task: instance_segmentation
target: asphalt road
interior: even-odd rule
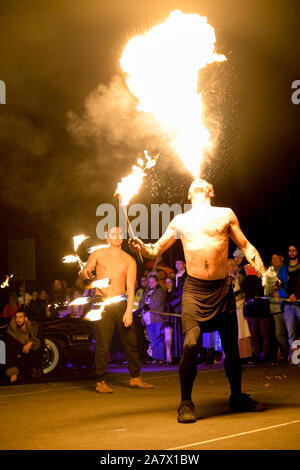
[[[230,392],[223,368],[218,365],[199,370],[194,388],[193,397],[199,418],[195,424],[177,424],[177,408],[180,396],[177,366],[169,368],[143,369],[143,378],[155,385],[151,391],[128,388],[128,374],[111,367],[108,379],[114,393],[107,395],[96,393],[94,379],[40,383],[0,387],[0,450],[165,450],[175,449],[188,451],[197,450],[300,450],[300,368],[296,366],[243,367],[243,389],[255,399],[268,405],[264,413],[230,413],[228,405]]]

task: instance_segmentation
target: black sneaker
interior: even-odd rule
[[[186,400],[181,402],[178,408],[178,422],[181,423],[191,423],[196,422],[196,415],[195,408],[193,402],[189,400]]]
[[[240,395],[236,396],[230,396],[230,408],[232,412],[261,412],[265,410],[265,405],[262,404],[257,402],[251,398],[249,394],[247,394],[241,393]]]

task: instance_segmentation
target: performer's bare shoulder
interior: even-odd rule
[[[238,220],[231,208],[212,206],[210,201],[214,194],[212,185],[201,179],[196,179],[190,187],[188,196],[192,203],[192,209],[184,214],[177,215],[170,223],[165,233],[155,244],[145,245],[140,240],[132,241],[132,247],[140,250],[143,255],[150,258],[154,258],[160,255],[174,244],[177,238],[181,238],[185,256],[187,273],[191,276],[205,280],[213,280],[222,279],[227,276],[227,267],[229,238],[231,238],[244,253],[247,259],[260,275],[264,274],[266,270],[257,250],[247,239],[241,230]]]
[[[228,245],[229,241],[231,220],[233,212],[229,208],[210,206],[200,208],[194,207],[189,211],[174,218],[174,227],[177,233],[180,233],[186,259],[187,271],[191,276],[202,279],[220,279],[226,277],[227,273]]]

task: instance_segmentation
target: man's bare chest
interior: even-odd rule
[[[105,256],[98,260],[97,267],[98,265],[98,271],[102,271],[100,272],[105,276],[112,278],[114,278],[126,276],[128,268],[128,263],[121,257],[113,257]]]
[[[206,239],[211,239],[220,240],[228,237],[229,230],[229,223],[228,218],[222,215],[216,215],[198,216],[193,214],[193,216],[188,218],[184,223],[182,229],[182,240],[186,242],[192,242],[197,240]]]

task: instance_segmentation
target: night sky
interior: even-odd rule
[[[50,0],[46,2],[9,0],[0,4],[0,80],[6,81],[7,105],[0,105],[1,251],[1,274],[7,274],[6,239],[34,238],[36,242],[37,274],[42,277],[51,276],[69,277],[74,267],[61,265],[61,257],[71,252],[73,235],[86,233],[95,239],[96,207],[103,202],[114,202],[113,195],[117,182],[126,174],[145,148],[161,150],[162,157],[147,179],[140,193],[133,201],[142,203],[185,202],[191,178],[152,134],[141,135],[133,108],[120,110],[117,103],[100,101],[96,129],[83,132],[87,98],[97,90],[109,97],[120,76],[119,60],[124,46],[130,38],[165,20],[171,11],[178,8],[185,13],[197,13],[206,17],[216,31],[217,52],[226,55],[228,62],[209,67],[199,77],[205,103],[220,122],[219,137],[214,154],[205,167],[204,176],[215,185],[215,205],[229,206],[235,211],[246,235],[259,250],[266,263],[273,249],[278,248],[286,252],[288,243],[298,241],[298,158],[300,150],[300,105],[294,105],[291,100],[293,80],[300,80],[299,0],[185,0],[179,1],[157,0]],[[73,125],[81,121],[80,129]]]

